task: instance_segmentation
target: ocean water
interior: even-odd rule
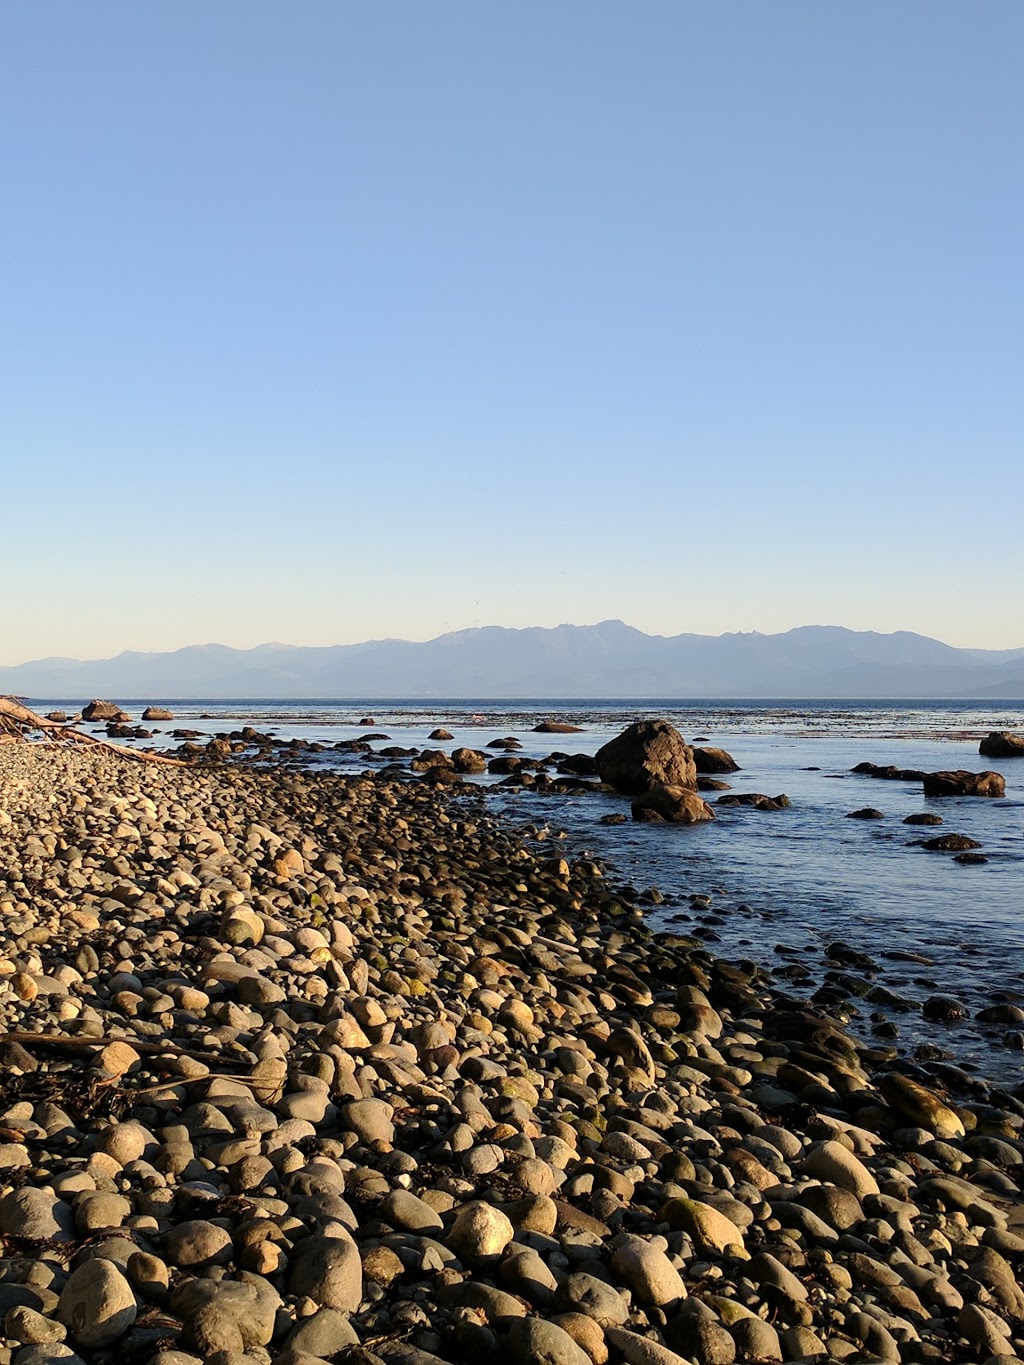
[[[1024,1082],[1024,1056],[1012,1035],[1022,1027],[926,1021],[919,1005],[935,993],[956,996],[972,1015],[995,1002],[1024,1002],[1024,760],[988,760],[978,754],[978,740],[993,729],[1024,730],[1024,702],[663,701],[421,701],[244,701],[166,702],[176,717],[153,742],[169,745],[168,730],[181,727],[212,735],[250,724],[281,739],[302,738],[329,747],[307,761],[358,771],[387,760],[330,751],[329,745],[367,734],[359,719],[373,717],[380,747],[483,747],[496,736],[515,735],[525,756],[541,758],[554,752],[591,754],[633,719],[664,715],[691,741],[698,738],[729,750],[742,770],[724,777],[734,792],[787,793],[792,805],[781,812],[721,807],[714,822],[692,827],[599,824],[601,815],[629,809],[626,799],[603,794],[547,795],[495,787],[491,801],[508,820],[568,856],[594,856],[607,866],[606,876],[640,893],[657,890],[648,910],[651,926],[697,935],[719,956],[751,959],[779,974],[776,983],[795,997],[808,998],[836,968],[826,949],[838,941],[873,958],[873,980],[907,1002],[904,1009],[852,999],[851,1025],[867,1039],[896,1027],[896,1037],[882,1039],[909,1056],[923,1044],[944,1050],[956,1065],[1006,1086]],[[920,784],[875,780],[849,771],[862,760],[924,770],[996,768],[1006,777],[1006,799],[923,799]],[[961,833],[979,841],[987,863],[963,866],[947,854],[924,851],[916,842],[939,833]],[[540,719],[567,720],[582,727],[577,735],[536,734],[532,728]],[[926,809],[942,815],[941,828],[903,825],[904,816]],[[885,813],[881,820],[848,820],[848,813],[869,805]],[[439,724],[452,732],[454,742],[438,745],[427,736]],[[136,717],[145,702],[121,702]]]

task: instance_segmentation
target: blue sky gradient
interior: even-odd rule
[[[329,643],[388,636],[423,638],[463,626],[624,619],[649,632],[779,630],[807,622],[921,631],[963,646],[1024,646],[1024,541],[1016,527],[1020,483],[1024,196],[1017,163],[1024,132],[1024,10],[1016,0],[860,6],[810,0],[523,4],[231,0],[135,5],[123,0],[41,0],[0,9],[0,115],[4,124],[0,364],[0,454],[8,559],[25,591],[4,603],[0,663],[59,653],[87,657],[203,641]]]

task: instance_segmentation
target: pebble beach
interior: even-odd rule
[[[488,811],[482,793],[369,773],[137,762],[106,751],[0,742],[0,1307],[0,1364],[307,1365],[329,1362],[694,1365],[796,1361],[1012,1362],[1024,1353],[1024,1095],[996,1089],[969,1105],[916,1078],[890,1051],[856,1039],[824,1011],[793,1004],[758,966],[682,933],[652,932],[641,909],[596,863],[525,843]]]

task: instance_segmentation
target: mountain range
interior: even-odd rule
[[[111,659],[88,661],[52,657],[0,669],[0,693],[37,700],[100,697],[120,699],[273,698],[699,698],[1024,698],[1024,648],[999,651],[960,649],[919,634],[862,632],[831,626],[806,626],[778,634],[648,635],[618,620],[594,625],[515,629],[491,626],[448,633],[423,643],[389,639],[326,647],[299,647],[270,643],[245,651],[215,644],[191,646],[167,653],[124,652]]]

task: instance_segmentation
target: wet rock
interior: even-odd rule
[[[638,795],[655,787],[696,789],[696,767],[692,750],[669,722],[659,719],[634,723],[620,735],[600,748],[595,756],[595,763],[600,780],[626,795]]]
[[[951,770],[924,774],[922,780],[925,797],[973,796],[993,798],[999,798],[1005,796],[1005,779],[998,773],[991,771],[977,773],[964,770]]]
[[[692,824],[715,819],[714,811],[695,791],[676,786],[658,785],[636,797],[631,804],[632,817],[636,821],[647,821],[652,815],[665,822],[677,824]]]
[[[979,753],[984,756],[1000,758],[1024,757],[1024,736],[1017,735],[1007,731],[991,732],[979,743]]]
[[[692,751],[697,774],[708,774],[729,773],[739,771],[739,766],[730,754],[720,748],[705,746],[694,746]]]

